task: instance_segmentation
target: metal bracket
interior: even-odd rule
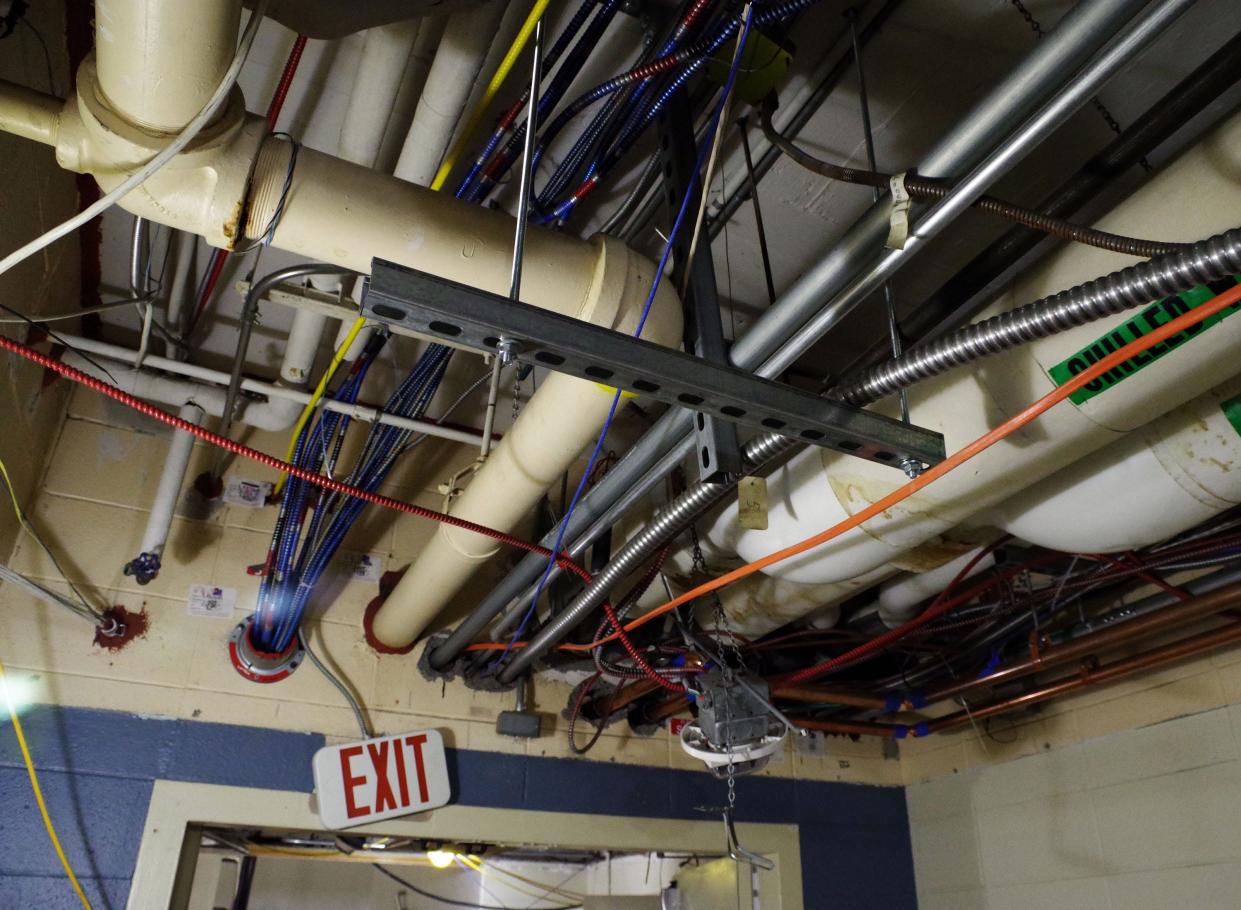
[[[519,360],[732,421],[783,434],[801,441],[897,467],[908,457],[932,465],[945,458],[943,435],[762,378],[731,366],[712,364],[676,350],[375,258],[369,290],[363,302],[363,313],[372,320],[493,354],[502,336],[520,345],[514,356]]]
[[[721,365],[728,363],[710,243],[699,243],[690,262],[692,229],[683,224],[674,244],[674,268],[670,276],[676,287],[685,287],[686,349],[708,362]],[[666,200],[671,217],[675,218],[684,196],[688,193],[687,215],[698,211],[703,191],[696,173],[698,151],[692,125],[694,120],[685,89],[675,92],[662,118],[663,155],[668,176],[665,182]],[[704,482],[720,482],[743,472],[743,461],[735,425],[712,415],[699,412],[695,422],[697,437],[696,455],[699,465],[699,478]]]

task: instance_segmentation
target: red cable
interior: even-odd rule
[[[307,37],[303,35],[298,35],[292,47],[266,115],[270,129],[274,131],[307,42]]]
[[[239,443],[182,419],[83,372],[4,336],[0,336],[0,347],[109,397],[148,416],[235,454],[250,459],[331,492],[353,497],[378,506],[443,523],[488,537],[510,546],[546,557],[553,556],[550,550],[495,529],[460,518],[360,489],[287,462]],[[562,552],[556,559],[561,568],[574,574],[589,585],[592,575]]]

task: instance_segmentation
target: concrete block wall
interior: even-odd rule
[[[0,248],[6,255],[77,212],[78,197],[74,176],[60,169],[51,148],[0,131],[0,183],[3,187],[3,213],[0,217]],[[32,500],[64,406],[64,390],[43,388],[43,370],[5,353],[0,363],[0,453],[19,502],[25,505]],[[48,91],[65,91],[69,69],[63,40],[56,40],[65,33],[64,4],[33,4],[24,24],[5,40],[0,55],[0,79]],[[0,302],[25,315],[71,312],[79,306],[79,245],[76,234],[0,276]],[[7,556],[18,537],[18,522],[0,481],[0,555]],[[0,333],[19,340],[27,338],[28,326],[0,321]],[[35,30],[49,38],[46,56]],[[13,312],[0,311],[0,320],[13,319]]]
[[[148,611],[148,633],[116,653],[95,646],[90,627],[68,612],[51,609],[6,586],[0,586],[0,619],[11,643],[0,655],[16,677],[30,682],[39,701],[62,705],[128,711],[356,738],[357,726],[337,691],[308,664],[280,683],[259,686],[240,677],[227,661],[226,638],[235,623],[253,611],[259,580],[246,569],[265,560],[275,509],[219,508],[204,516],[175,518],[163,572],[147,587],[122,574],[122,565],[136,554],[170,435],[162,426],[84,389],[74,390],[33,514],[72,581],[98,603]],[[312,647],[354,685],[379,731],[438,725],[455,747],[509,753],[570,757],[562,712],[571,689],[562,683],[538,681],[532,706],[544,716],[545,737],[528,742],[498,736],[493,729],[497,712],[511,707],[512,695],[477,692],[456,682],[446,685],[424,679],[415,668],[416,656],[379,656],[362,641],[360,616],[377,591],[376,582],[350,579],[342,573],[333,582],[333,594],[314,609],[310,623]],[[780,755],[764,774],[780,777],[896,785],[901,782],[900,762],[883,756],[880,742],[833,738]],[[435,528],[431,522],[371,509],[344,544],[351,552],[372,554],[388,569],[404,568]],[[382,492],[433,508],[444,507],[434,485],[473,459],[474,450],[433,440],[417,448]],[[608,729],[589,759],[687,770],[699,768],[664,731],[649,737],[630,736],[623,724]],[[236,590],[236,607],[228,617],[189,616],[187,598],[192,584],[207,584]],[[20,541],[10,565],[52,587],[62,586],[54,568],[33,541]],[[274,481],[273,471],[239,460],[227,464],[228,476]],[[246,430],[243,440],[264,451],[282,451],[287,437]],[[218,456],[202,444],[196,448],[186,484]],[[494,580],[499,564],[476,580],[478,593]]]
[[[1049,750],[1004,763],[947,774],[906,788],[920,910],[1076,910],[1159,910],[1179,906],[1210,910],[1236,907],[1241,876],[1241,708],[1234,706],[1214,709]]]
[[[311,755],[326,742],[322,735],[63,707],[35,707],[26,714],[24,722],[44,790],[67,853],[96,910],[120,910],[125,906],[154,779],[304,792],[312,790]],[[914,910],[913,874],[904,797],[899,789],[760,776],[738,782],[737,820],[795,825],[799,836],[805,908],[821,907],[824,894],[837,894],[853,910]],[[726,786],[703,772],[526,755],[506,755],[457,747],[447,750],[454,805],[597,815],[703,820],[699,806],[720,804]],[[6,810],[0,818],[0,908],[70,910],[79,906],[44,835],[13,736],[0,728],[0,797]]]

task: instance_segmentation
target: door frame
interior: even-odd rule
[[[159,780],[154,783],[127,906],[128,910],[181,910],[187,903],[198,851],[198,828],[207,825],[322,830],[310,793]],[[651,818],[450,805],[426,813],[350,829],[351,833],[459,842],[486,841],[560,846],[574,849],[719,854],[726,846],[721,821]],[[774,882],[762,890],[779,895],[778,909],[765,900],[763,910],[803,910],[801,864],[798,827],[794,824],[738,823],[738,836],[746,847],[775,861]]]

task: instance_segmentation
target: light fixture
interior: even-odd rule
[[[458,852],[448,848],[440,848],[442,849],[431,850],[427,852],[427,857],[432,866],[439,869],[443,869],[453,865]]]

